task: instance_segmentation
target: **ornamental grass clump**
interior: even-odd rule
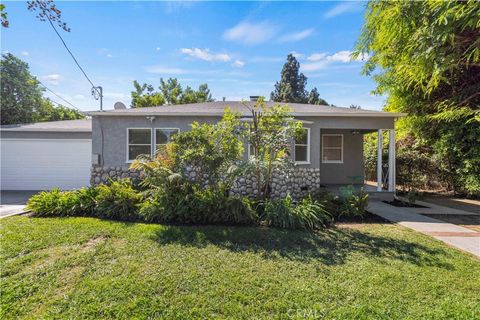
[[[295,202],[288,194],[287,197],[277,200],[269,200],[265,202],[264,212],[261,218],[262,222],[266,225],[279,228],[313,230],[324,227],[333,221],[332,216],[319,202],[309,197],[303,199],[299,202]]]

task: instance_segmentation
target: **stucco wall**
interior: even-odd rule
[[[321,129],[320,134],[343,134],[343,163],[320,163],[321,181],[322,184],[352,184],[363,183],[364,170],[363,147],[363,135],[358,133],[356,134],[352,134],[352,130]],[[355,180],[355,176],[360,176],[363,178]],[[320,141],[320,147],[321,145],[321,139]],[[320,155],[320,161],[321,159],[321,153]]]
[[[363,143],[362,134],[351,135],[352,130],[366,130],[389,129],[394,127],[394,118],[384,118],[362,117],[358,118],[340,117],[300,117],[299,120],[306,120],[304,127],[310,128],[310,163],[297,166],[301,168],[321,168],[321,184],[337,184],[352,183],[353,181],[350,177],[363,175]],[[127,134],[127,128],[178,128],[182,131],[189,130],[191,121],[214,123],[221,117],[205,117],[157,116],[155,120],[151,122],[143,116],[94,116],[92,120],[92,154],[103,154],[103,162],[100,166],[119,167],[128,167],[126,142]],[[340,164],[321,164],[321,133],[334,133],[344,133],[344,162]]]

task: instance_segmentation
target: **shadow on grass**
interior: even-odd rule
[[[208,245],[214,245],[235,252],[252,252],[260,254],[267,259],[275,259],[280,257],[302,262],[318,261],[326,265],[344,264],[349,255],[357,253],[369,257],[395,259],[404,261],[421,266],[433,266],[448,269],[453,269],[452,265],[443,261],[448,254],[444,249],[428,247],[418,243],[387,237],[375,236],[352,229],[329,228],[315,233],[264,228],[219,227],[207,226],[167,226],[154,232],[154,240],[160,244],[174,244],[202,248]]]

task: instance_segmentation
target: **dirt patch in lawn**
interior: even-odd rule
[[[84,244],[83,245],[81,248],[81,252],[85,252],[90,250],[96,246],[100,244],[105,242],[107,239],[107,237],[103,236],[99,236],[91,239]]]
[[[466,215],[446,214],[421,214],[426,216],[446,222],[461,226],[472,230],[480,232],[480,215]]]

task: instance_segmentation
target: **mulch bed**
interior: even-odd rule
[[[367,212],[365,216],[361,217],[355,217],[341,216],[336,218],[335,222],[338,223],[354,223],[375,224],[381,224],[390,223],[389,221],[377,215]]]

